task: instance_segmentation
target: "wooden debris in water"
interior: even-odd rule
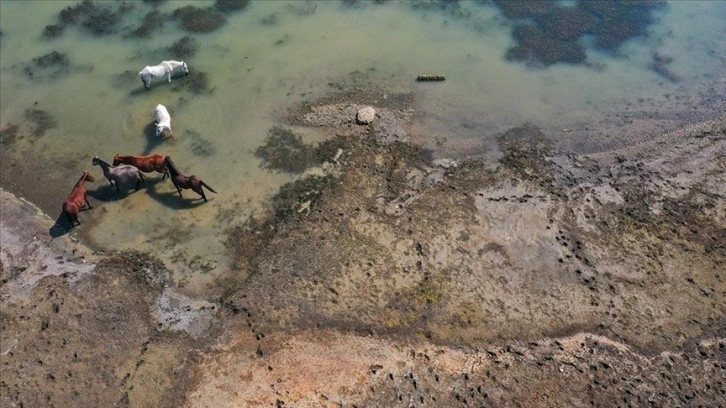
[[[417,77],[417,81],[444,81],[445,79],[445,75],[441,74],[419,74]]]

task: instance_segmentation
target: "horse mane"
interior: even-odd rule
[[[165,156],[165,163],[167,164],[167,168],[171,171],[170,172],[172,171],[177,174],[180,174],[179,170],[176,167],[170,156]]]

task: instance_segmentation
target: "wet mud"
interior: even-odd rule
[[[373,406],[721,406],[726,404],[726,202],[726,117],[696,125],[623,149],[580,156],[557,149],[550,136],[528,123],[498,135],[499,161],[443,158],[409,142],[415,117],[412,95],[390,93],[384,100],[373,93],[343,92],[293,109],[281,115],[280,127],[316,127],[330,138],[304,151],[319,164],[279,191],[265,212],[228,228],[227,243],[239,274],[219,283],[226,291],[213,298],[186,298],[176,290],[162,262],[142,253],[95,254],[67,235],[52,239],[46,234],[53,220],[36,216],[33,207],[3,192],[2,311],[0,406],[42,406],[221,407],[248,406],[308,407]],[[376,119],[369,125],[355,124],[356,109],[369,105],[377,109]],[[7,239],[26,244],[6,246]]]

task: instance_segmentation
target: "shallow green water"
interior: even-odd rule
[[[725,111],[726,73],[726,17],[726,2],[672,2],[656,13],[656,23],[649,27],[650,36],[626,42],[615,55],[589,51],[589,66],[555,65],[543,70],[504,60],[506,49],[512,46],[511,25],[493,5],[462,1],[458,10],[412,6],[411,2],[362,3],[352,8],[339,1],[255,1],[242,11],[230,13],[225,26],[211,33],[188,33],[169,20],[148,39],[129,39],[120,35],[94,36],[77,26],[67,27],[62,36],[49,40],[40,38],[45,26],[56,23],[59,11],[77,2],[45,1],[0,1],[0,128],[25,121],[26,109],[39,109],[51,114],[58,124],[39,138],[27,137],[13,142],[20,148],[68,156],[67,165],[78,170],[89,168],[102,180],[100,169],[89,166],[93,154],[109,160],[115,154],[163,153],[171,155],[184,172],[200,175],[218,191],[206,205],[180,205],[170,183],[151,183],[147,189],[119,200],[98,203],[97,208],[85,214],[84,232],[99,248],[149,250],[161,256],[192,292],[203,292],[205,286],[230,270],[222,242],[224,228],[242,220],[263,206],[266,198],[293,176],[264,171],[254,153],[284,108],[332,91],[331,83],[341,84],[366,75],[369,82],[416,92],[418,120],[410,134],[412,142],[438,147],[438,156],[488,155],[497,133],[528,121],[544,129],[561,148],[584,152],[619,146],[690,121],[707,119]],[[176,57],[164,50],[184,35],[191,35],[201,46],[188,63],[192,72],[207,74],[211,93],[180,92],[164,82],[145,92],[136,73],[145,66]],[[159,102],[170,108],[176,141],[160,143],[144,134]],[[36,58],[55,50],[68,56],[67,71],[54,76],[54,69],[35,69],[31,78],[24,69]],[[666,68],[680,79],[674,83],[650,68],[655,53],[673,58]],[[139,22],[152,7],[138,1],[123,21]],[[212,2],[168,1],[157,7],[163,14],[185,5],[210,6]],[[444,83],[415,83],[418,73],[446,73]],[[326,137],[311,130],[296,129],[310,142]],[[197,197],[187,189],[185,198]]]

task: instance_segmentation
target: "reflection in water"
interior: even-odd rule
[[[285,146],[301,154],[297,161],[307,166],[306,146],[322,138],[315,130],[276,128],[281,113],[288,107],[339,89],[381,90],[380,98],[388,98],[391,89],[411,91],[417,118],[410,133],[411,140],[435,149],[436,156],[489,155],[496,145],[496,135],[528,121],[543,129],[560,148],[589,152],[623,145],[643,137],[724,111],[726,80],[721,72],[725,50],[723,22],[726,2],[671,2],[627,18],[644,17],[650,35],[612,42],[604,34],[612,10],[595,10],[607,2],[498,2],[499,6],[477,2],[245,2],[176,1],[172,2],[2,2],[0,121],[3,167],[27,178],[25,194],[48,189],[66,194],[79,171],[89,169],[94,154],[108,161],[116,154],[159,154],[172,156],[182,173],[201,175],[220,192],[206,203],[189,193],[181,200],[171,182],[151,174],[139,191],[118,198],[105,181],[88,189],[95,206],[75,232],[102,249],[138,249],[158,255],[174,272],[174,279],[191,293],[207,292],[217,278],[230,272],[223,242],[226,230],[262,209],[270,195],[296,175],[261,166],[260,154],[274,154],[267,139],[279,129],[294,136]],[[137,74],[144,67],[169,59],[185,59],[192,74],[145,90]],[[154,108],[158,103],[167,106],[174,120],[174,139],[162,140],[154,135]],[[565,50],[565,62],[587,61],[585,65],[564,64],[535,48],[553,38],[580,51]],[[507,8],[519,4],[547,6],[527,22]],[[38,193],[36,202],[53,216],[59,211],[57,197]],[[22,166],[55,166],[42,181]],[[416,82],[417,74],[444,73],[445,82]],[[556,12],[580,16],[563,20]],[[518,57],[536,66],[506,60]],[[595,15],[600,25],[585,25]]]

